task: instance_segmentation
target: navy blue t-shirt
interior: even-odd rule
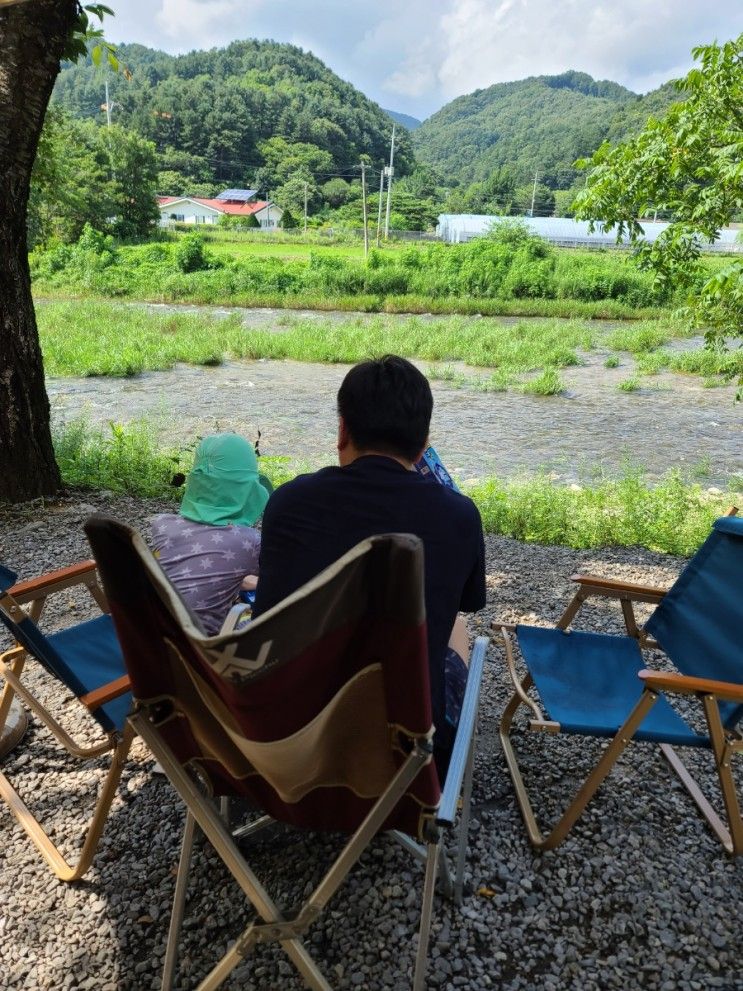
[[[330,467],[299,477],[279,487],[270,497],[263,518],[258,584],[253,616],[267,611],[367,537],[383,533],[402,532],[417,535],[424,543],[425,593],[433,715],[435,726],[443,726],[445,709],[444,658],[456,613],[477,611],[485,606],[484,543],[480,515],[473,501],[406,468],[392,458],[372,455],[359,458],[346,467]]]

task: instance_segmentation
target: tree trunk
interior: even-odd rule
[[[61,482],[53,451],[41,353],[32,298],[28,263],[26,222],[31,173],[48,102],[60,67],[60,60],[76,15],[76,0],[32,0],[0,9],[0,501],[17,502],[55,493]]]

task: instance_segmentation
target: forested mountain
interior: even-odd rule
[[[449,184],[465,187],[474,182],[484,182],[495,173],[506,168],[516,184],[530,183],[538,169],[540,183],[552,191],[569,188],[580,174],[571,165],[577,158],[590,155],[607,137],[614,141],[641,128],[650,114],[662,114],[677,95],[669,84],[642,98],[614,82],[593,80],[588,74],[570,71],[557,76],[532,77],[517,82],[501,83],[455,99],[425,121],[414,133],[413,141],[418,159],[442,172]]]
[[[246,186],[272,192],[296,176],[311,177],[318,186],[339,173],[352,175],[363,152],[378,166],[388,155],[391,127],[389,117],[380,107],[327,68],[318,58],[292,45],[247,39],[222,48],[174,56],[138,45],[118,45],[118,57],[131,73],[107,76],[114,121],[155,143],[165,184],[184,188],[160,192],[183,192],[188,185],[192,192],[208,195],[207,188]],[[88,62],[62,69],[55,90],[55,100],[76,116],[106,120],[100,106],[105,103],[105,73]],[[412,168],[413,158],[409,135],[401,132],[394,162],[399,174],[404,175]]]
[[[385,112],[392,120],[406,128],[407,130],[412,131],[420,127],[422,123],[418,118],[399,112],[387,109],[385,109]]]
[[[590,156],[606,138],[615,142],[642,129],[649,115],[662,115],[677,95],[670,83],[642,98],[616,83],[573,71],[496,85],[456,99],[424,122],[379,106],[327,68],[317,57],[292,45],[246,39],[222,48],[174,56],[138,45],[119,45],[119,60],[129,71],[113,74],[93,66],[91,61],[62,69],[55,91],[56,118],[49,117],[46,145],[56,152],[56,165],[36,170],[47,191],[37,201],[56,199],[46,214],[64,220],[44,223],[44,209],[37,210],[39,230],[77,231],[85,219],[79,209],[70,217],[55,202],[76,197],[56,193],[55,172],[76,172],[66,166],[83,150],[95,157],[100,172],[102,153],[94,123],[105,124],[105,85],[107,80],[113,123],[145,143],[137,153],[154,155],[154,189],[163,194],[211,196],[229,186],[250,187],[278,202],[287,211],[287,225],[303,212],[305,203],[314,222],[358,226],[362,217],[359,159],[369,155],[372,193],[388,155],[392,119],[404,125],[396,131],[393,227],[430,228],[439,212],[568,214],[583,177],[573,165],[577,158]],[[123,203],[128,196],[121,176],[109,169],[112,195]]]

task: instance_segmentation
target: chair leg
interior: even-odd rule
[[[425,980],[432,915],[433,901],[436,883],[439,855],[439,843],[428,843],[426,863],[418,946],[416,956],[413,991],[425,991]]]
[[[171,991],[177,963],[178,953],[178,947],[185,907],[187,889],[196,827],[196,823],[192,814],[188,811],[185,822],[171,917],[168,934],[161,986],[162,991]]]
[[[500,728],[500,738],[505,758],[513,781],[521,811],[532,845],[539,849],[554,849],[564,840],[630,741],[657,699],[656,693],[645,690],[625,722],[611,741],[593,770],[578,791],[574,799],[557,823],[546,836],[540,831],[518,763],[510,737],[513,716],[522,702],[516,694],[509,702],[502,718]]]
[[[108,817],[109,810],[117,791],[120,778],[134,735],[132,728],[127,724],[119,741],[113,749],[110,766],[93,815],[77,864],[71,867],[4,774],[0,771],[0,795],[58,878],[67,882],[78,880],[86,873],[92,862]]]
[[[742,852],[734,850],[731,834],[727,827],[699,787],[696,781],[674,748],[667,744],[661,744],[660,749],[672,770],[674,771],[712,830],[728,853]]]
[[[13,664],[6,664],[0,654],[0,674],[6,681],[5,691],[10,691],[21,699],[39,719],[61,745],[74,757],[81,760],[87,760],[103,755],[111,749],[111,745],[108,739],[91,747],[87,747],[77,744],[61,725],[52,715],[25,686],[19,677],[14,673]]]
[[[731,768],[731,758],[738,748],[727,742],[721,720],[717,701],[714,695],[704,695],[703,701],[718,774],[729,826],[729,838],[724,847],[733,855],[743,854],[743,822],[734,779]]]
[[[457,856],[455,868],[454,899],[456,905],[461,906],[463,897],[463,883],[468,841],[468,831],[471,812],[471,801],[474,765],[475,747],[475,736],[477,732],[477,726],[471,740],[463,784],[462,803],[462,808],[459,827]]]
[[[25,662],[26,652],[19,648],[15,648],[2,655],[3,666],[0,670],[0,674],[7,667],[16,677],[20,678]],[[4,728],[10,712],[11,706],[15,697],[15,693],[11,684],[6,679],[0,697],[0,737],[2,737]]]

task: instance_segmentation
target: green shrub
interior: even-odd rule
[[[200,232],[195,231],[184,236],[179,240],[175,252],[175,260],[177,268],[184,273],[190,273],[204,270],[210,267],[210,261],[205,246],[203,237]]]
[[[641,389],[641,382],[637,377],[633,376],[620,382],[617,386],[619,390],[626,392],[633,392]]]
[[[548,367],[539,375],[521,384],[520,389],[523,393],[532,395],[549,396],[558,395],[565,391],[565,386],[558,371],[553,367]]]

